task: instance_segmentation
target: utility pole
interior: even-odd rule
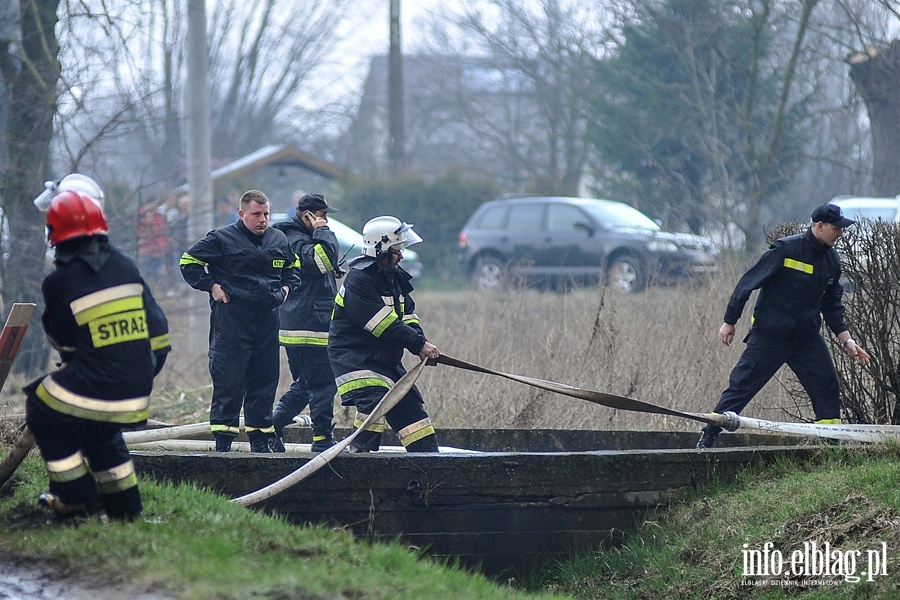
[[[186,99],[188,183],[191,207],[188,219],[189,240],[191,244],[205,236],[211,227],[213,216],[211,179],[211,149],[208,86],[208,57],[205,4],[205,0],[188,0],[187,61],[188,75]],[[205,295],[192,290],[188,295],[188,314],[189,340],[191,356],[202,355],[208,342],[208,303]]]
[[[405,169],[405,147],[403,97],[403,76],[400,21],[400,0],[390,0],[390,40],[388,68],[388,105],[389,146],[388,150],[390,170],[391,175],[395,177],[401,175]]]

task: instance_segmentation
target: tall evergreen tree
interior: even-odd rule
[[[804,98],[790,95],[804,22],[792,25],[775,11],[775,3],[738,0],[632,0],[628,14],[641,16],[623,20],[617,52],[608,60],[595,64],[602,91],[595,96],[590,140],[598,152],[597,193],[629,200],[673,227],[685,225],[695,233],[712,224],[736,223],[745,233],[749,247],[760,242],[759,205],[772,199],[802,164],[803,127],[808,117]],[[806,0],[803,7],[811,9],[817,0]]]

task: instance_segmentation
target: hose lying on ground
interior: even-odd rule
[[[319,454],[298,469],[279,480],[259,490],[232,500],[233,502],[246,506],[252,505],[272,497],[299,483],[326,465],[336,456],[345,450],[357,436],[370,424],[381,418],[389,411],[410,391],[426,365],[426,361],[422,361],[399,379],[381,400],[372,412],[354,432],[330,448]]]

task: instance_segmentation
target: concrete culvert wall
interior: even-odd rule
[[[647,510],[682,499],[715,477],[728,479],[748,464],[762,464],[784,454],[807,456],[816,451],[815,445],[758,445],[782,443],[793,438],[723,434],[721,448],[701,452],[690,448],[695,434],[636,432],[442,430],[441,444],[483,452],[416,455],[392,452],[338,456],[329,465],[295,487],[258,505],[259,509],[284,515],[293,523],[322,523],[351,529],[359,538],[381,540],[400,539],[435,556],[450,557],[495,576],[526,572],[572,552],[617,541]],[[175,481],[189,481],[234,498],[261,488],[305,464],[313,454],[278,455],[157,452],[134,452],[138,473]],[[309,432],[289,427],[287,442]],[[518,451],[483,451],[489,447]]]

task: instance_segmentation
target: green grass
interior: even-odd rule
[[[703,599],[800,597],[805,598],[900,598],[900,448],[867,449],[835,447],[825,449],[815,461],[803,463],[786,458],[760,471],[748,471],[731,484],[715,484],[691,502],[653,514],[617,548],[582,555],[558,564],[529,584],[532,589],[550,589],[579,598],[640,599],[672,598]],[[821,550],[825,542],[844,553],[855,550],[862,551],[854,573],[866,570],[866,551],[887,543],[888,575],[858,582],[846,581],[841,576],[828,578],[837,585],[812,584],[809,580],[824,578],[743,577],[743,549],[761,549],[767,541],[784,556],[784,570],[789,570],[791,553],[814,541]],[[773,586],[771,580],[792,582],[789,589]],[[767,580],[770,585],[750,586],[746,582]]]
[[[137,523],[102,523],[96,518],[63,525],[34,503],[46,484],[41,461],[32,455],[20,466],[13,494],[0,498],[0,554],[13,554],[26,560],[53,565],[65,574],[91,573],[94,579],[126,582],[137,590],[166,590],[183,599],[306,598],[396,599],[480,598],[485,599],[548,598],[559,597],[547,592],[534,594],[504,586],[451,565],[441,565],[399,544],[358,543],[349,532],[321,527],[297,527],[279,519],[228,502],[224,497],[190,487],[143,481],[141,487],[146,510]]]

